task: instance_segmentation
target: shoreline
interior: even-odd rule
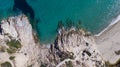
[[[29,21],[27,16],[23,15],[18,15],[20,16],[10,17],[9,18],[9,19],[2,20],[1,23],[1,27],[3,30],[2,34],[0,36],[0,55],[1,53],[0,60],[0,66],[7,63],[12,67],[44,67],[42,66],[49,67],[79,67],[83,66],[92,67],[100,67],[105,66],[105,63],[97,49],[96,50],[95,44],[92,37],[86,36],[86,33],[82,30],[76,30],[76,29],[72,27],[68,30],[61,28],[61,30],[59,30],[59,32],[55,41],[55,43],[49,45],[40,45],[42,44],[38,41],[36,33],[35,34]],[[85,60],[82,60],[83,59]]]
[[[120,46],[120,39],[119,41],[120,37],[120,30],[119,32],[120,28],[120,15],[118,15],[118,17],[111,22],[103,31],[96,35],[94,35],[95,37],[95,41],[97,45],[96,46],[102,55],[105,60],[105,61],[109,61],[111,65],[112,64],[115,64],[120,58],[120,52],[119,54]]]
[[[93,35],[96,37],[99,37],[100,36],[106,31],[116,24],[120,21],[120,15],[117,16],[117,17],[112,20],[110,24],[97,34]]]

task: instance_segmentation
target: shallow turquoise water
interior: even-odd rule
[[[12,10],[13,4],[13,0],[0,0],[0,19],[1,17],[0,21],[2,18],[5,18],[9,16],[11,16],[12,12],[13,14]]]
[[[97,33],[101,31],[103,29],[115,18],[120,14],[120,0],[88,0],[27,0],[28,4],[32,7],[35,13],[35,18],[39,20],[39,22],[36,26],[38,31],[39,36],[42,42],[51,42],[52,39],[53,41],[57,33],[56,28],[57,30],[58,21],[62,20],[64,23],[68,17],[70,19],[75,23],[79,20],[83,21],[82,22],[82,27],[83,27],[88,30],[92,32],[93,33]],[[5,12],[5,16],[10,14],[10,10],[13,5],[13,0],[5,0],[0,0],[0,13],[1,14],[3,10],[7,10]]]

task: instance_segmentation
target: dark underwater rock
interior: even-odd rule
[[[13,12],[14,11],[18,10],[22,11],[22,13],[26,14],[24,15],[29,15],[30,17],[30,18],[34,19],[34,11],[30,5],[28,4],[26,0],[14,0]]]

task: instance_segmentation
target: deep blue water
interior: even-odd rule
[[[70,19],[76,24],[79,19],[82,23],[82,27],[93,33],[97,33],[101,31],[103,29],[115,18],[120,14],[120,0],[88,0],[26,0],[28,7],[29,5],[29,10],[26,10],[27,11],[25,12],[32,13],[28,11],[33,10],[34,16],[35,19],[39,21],[38,22],[36,25],[36,29],[37,28],[40,39],[43,42],[51,42],[52,39],[53,41],[55,37],[57,33],[57,31],[58,21],[62,20],[65,24],[66,19]],[[9,16],[13,14],[12,9],[13,9],[14,1],[15,0],[0,0],[0,16],[1,18]],[[25,11],[24,9],[21,8],[21,10]],[[22,1],[21,4],[22,6]],[[29,14],[31,15],[33,14]]]

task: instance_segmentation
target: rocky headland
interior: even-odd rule
[[[90,35],[90,33],[85,31],[82,29],[70,28],[72,29],[67,30],[62,27],[59,31],[54,43],[48,45],[41,45],[41,44],[38,39],[28,19],[25,15],[20,15],[18,16],[10,17],[1,21],[0,30],[0,61],[1,67],[107,67],[106,61],[103,57],[101,51],[100,52],[96,44],[96,40],[95,40],[94,36]]]

